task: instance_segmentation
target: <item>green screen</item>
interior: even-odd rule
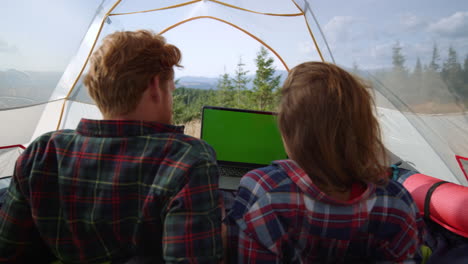
[[[218,160],[222,161],[239,162],[262,164],[268,164],[272,161],[287,158],[276,122],[276,115],[256,113],[228,110],[205,108],[203,114],[202,139],[208,142],[216,151]]]

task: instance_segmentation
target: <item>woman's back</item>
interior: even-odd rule
[[[276,263],[349,263],[384,260],[398,262],[412,258],[422,239],[423,222],[408,192],[398,182],[390,181],[384,186],[379,187],[371,184],[357,196],[347,201],[341,201],[331,198],[316,187],[305,173],[293,160],[276,161],[270,166],[253,171],[244,176],[241,182],[237,199],[228,218],[231,225],[240,230],[238,240],[230,240],[234,244],[229,248],[235,248],[238,242],[237,263],[257,263],[261,262]]]

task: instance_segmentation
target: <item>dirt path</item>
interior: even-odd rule
[[[201,128],[201,120],[193,120],[185,124],[185,134],[198,138],[200,138]]]

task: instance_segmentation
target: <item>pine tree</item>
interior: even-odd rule
[[[447,85],[449,89],[456,97],[457,101],[461,98],[463,98],[465,93],[463,88],[463,73],[462,68],[457,58],[457,54],[455,50],[451,47],[449,47],[447,61],[443,65],[441,74],[444,81]]]
[[[439,62],[440,58],[440,57],[437,45],[438,44],[434,43],[432,55],[431,61],[429,65],[429,69],[435,72],[437,72],[440,68]]]
[[[234,107],[234,102],[235,90],[234,92],[235,87],[233,86],[232,81],[229,75],[230,74],[225,73],[220,76],[220,77],[217,84],[218,94],[218,104],[225,107]]]
[[[442,75],[444,78],[444,80],[448,80],[451,78],[454,73],[458,73],[462,70],[461,66],[458,62],[457,54],[455,50],[451,47],[449,47],[447,61],[444,63],[442,71]]]
[[[234,78],[232,80],[232,84],[235,90],[235,92],[234,107],[238,107],[240,108],[244,107],[245,102],[244,99],[244,93],[247,88],[247,83],[251,80],[247,77],[248,71],[243,69],[245,65],[242,61],[242,59],[240,56],[236,69]]]
[[[423,78],[423,66],[422,66],[420,58],[418,56],[416,63],[413,73],[410,80],[410,86],[411,94],[413,103],[416,104],[421,103],[421,99],[422,99],[421,95],[424,93]]]
[[[184,87],[183,85],[180,85],[180,78],[175,81],[176,88],[173,93],[173,120],[174,124],[184,124],[193,120],[201,118],[201,110],[203,106],[208,105],[212,105],[216,104],[216,91],[212,90],[197,89]]]
[[[418,56],[416,63],[414,71],[414,75],[417,76],[421,76],[422,72],[422,65],[419,57]]]
[[[464,82],[465,85],[468,85],[468,55],[466,55],[464,62],[463,70]]]
[[[252,93],[255,104],[255,108],[262,110],[273,110],[274,106],[276,102],[276,97],[277,91],[279,87],[280,81],[280,76],[275,76],[275,69],[273,65],[274,59],[268,56],[268,51],[262,46],[257,54],[255,61],[257,66],[256,75],[253,81],[253,93]]]
[[[404,64],[406,60],[401,51],[402,49],[399,42],[398,42],[393,46],[392,51],[392,60],[393,68],[395,72],[406,72],[406,70]]]
[[[358,73],[359,75],[360,70],[358,65],[355,60],[354,62],[353,60],[353,65],[352,72],[357,75]]]
[[[176,79],[175,82],[176,89],[173,94],[173,120],[176,124],[180,124],[185,106],[184,102],[184,98],[185,99],[183,95],[181,95],[181,90],[187,89],[186,88],[180,85],[180,79]]]

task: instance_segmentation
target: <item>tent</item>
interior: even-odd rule
[[[161,33],[184,52],[184,59],[194,57],[200,64],[193,67],[208,67],[202,63],[205,59],[216,64],[218,50],[223,50],[223,55],[234,53],[236,48],[245,54],[251,52],[239,41],[223,41],[222,31],[233,32],[267,48],[275,57],[278,67],[287,70],[304,61],[321,60],[336,63],[372,82],[385,144],[393,156],[393,161],[403,160],[406,166],[440,179],[467,186],[468,158],[468,77],[468,31],[468,5],[460,0],[447,3],[439,1],[380,1],[360,0],[356,1],[288,0],[162,0],[158,1],[142,0],[63,1],[55,0],[46,2],[21,0],[2,3],[0,21],[3,26],[0,38],[0,177],[12,176],[14,161],[25,147],[40,134],[57,129],[75,128],[81,117],[101,118],[100,113],[87,94],[82,82],[90,54],[105,36],[117,30],[149,29]]]

